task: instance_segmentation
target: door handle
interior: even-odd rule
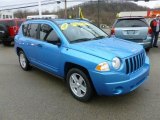
[[[27,44],[31,46],[43,47],[43,44],[39,44],[29,43]]]

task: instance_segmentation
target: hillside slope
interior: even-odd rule
[[[99,20],[101,24],[106,24],[110,26],[112,25],[116,17],[117,13],[121,12],[122,11],[144,11],[148,9],[148,8],[140,6],[139,6],[136,4],[129,2],[109,2],[101,1],[99,4],[100,8],[99,9]],[[78,17],[78,8],[79,6],[81,7],[85,18],[86,18],[93,21],[97,24],[98,22],[98,3],[96,2],[88,2],[81,4],[82,5],[72,7],[73,8],[68,9],[68,16]],[[59,12],[60,17],[63,17],[64,13],[63,15],[63,10]]]

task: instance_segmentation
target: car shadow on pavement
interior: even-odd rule
[[[106,103],[106,105],[112,104],[111,105],[115,104],[113,105],[119,105],[121,106],[122,104],[131,103],[129,102],[133,103],[135,99],[142,95],[144,93],[140,93],[143,92],[143,88],[139,88],[129,93],[124,95],[114,96],[100,96],[96,94],[93,96],[91,100],[83,104],[94,105],[92,104],[100,106],[102,105],[103,107]],[[70,95],[70,91],[69,91],[65,82],[65,81],[48,73],[43,72],[43,71],[36,68],[32,68],[31,72],[36,74],[35,75],[37,74],[41,79],[42,77],[42,80],[49,82],[54,87],[56,86],[58,88],[57,91],[61,92],[61,93],[65,98],[71,100],[71,98],[74,102],[74,98]],[[75,100],[75,101],[79,103],[79,101]],[[41,80],[37,79],[35,79],[39,81]],[[66,98],[67,97],[69,98]]]
[[[54,85],[55,85],[61,88],[62,91],[62,88],[65,92],[67,88],[65,81],[64,80],[49,73],[45,72],[44,71],[39,69],[35,67],[32,67],[31,71],[29,72],[31,72],[41,78],[42,79],[35,79],[39,81],[41,80],[41,81],[45,80],[43,81],[50,83],[51,85],[52,83],[54,88]]]
[[[133,99],[135,96],[136,98],[138,93],[137,90],[136,90],[132,92],[124,95],[116,96],[100,96],[95,94],[90,101],[86,102],[86,104],[98,104],[96,103],[100,104],[103,103],[103,105],[106,101],[107,104],[111,103],[111,104],[115,103],[113,104],[121,104],[130,100],[134,100]],[[72,99],[70,93],[64,80],[63,80],[52,75],[48,73],[43,72],[43,71],[36,68],[32,68],[31,72],[36,74],[34,75],[38,75],[41,79],[41,80],[45,80],[43,81],[48,82],[53,85],[54,88],[54,86],[58,87],[59,90],[56,91],[62,90],[61,91],[62,93],[60,94],[66,95],[63,97],[70,97],[67,99]],[[33,80],[38,80],[39,83],[40,80],[39,79],[35,79]]]

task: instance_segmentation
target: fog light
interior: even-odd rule
[[[114,94],[117,95],[122,94],[123,90],[123,87],[118,86],[120,87],[116,87],[114,91]]]

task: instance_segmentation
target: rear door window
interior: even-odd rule
[[[116,28],[125,27],[148,27],[148,26],[144,19],[121,19],[120,21],[119,19],[115,25]]]
[[[37,39],[37,34],[38,28],[38,24],[29,24],[27,28],[26,35],[27,37],[31,37],[32,38]]]
[[[22,27],[22,31],[24,36],[28,35],[27,34],[27,30],[28,24],[24,24]]]

